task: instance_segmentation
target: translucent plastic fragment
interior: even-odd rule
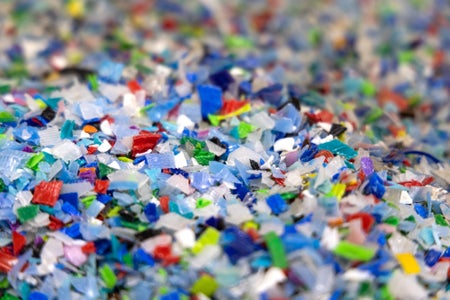
[[[48,152],[52,154],[54,156],[61,159],[67,163],[67,162],[71,162],[76,160],[82,156],[82,153],[79,147],[79,146],[68,140],[63,140],[63,141],[56,144],[55,145],[52,149],[48,150]]]

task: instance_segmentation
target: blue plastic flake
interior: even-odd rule
[[[236,264],[239,259],[243,257],[247,256],[254,252],[255,246],[252,240],[249,235],[235,227],[230,227],[223,231],[221,238],[221,243],[225,252],[232,263]]]
[[[414,203],[414,208],[417,214],[419,214],[423,219],[424,217],[424,219],[428,217],[428,210],[422,205],[418,203],[416,203],[415,205]]]
[[[266,198],[266,202],[271,209],[273,214],[275,214],[277,215],[284,212],[289,208],[285,201],[281,196],[280,194],[275,194]]]
[[[141,248],[140,248],[138,249],[137,249],[133,256],[134,269],[135,268],[136,270],[140,264],[144,264],[150,266],[154,266],[155,264],[155,262],[152,256],[147,253]]]
[[[160,153],[162,154],[156,153],[152,153],[145,155],[146,164],[151,168],[175,168],[175,166],[174,157],[172,153]]]
[[[76,239],[77,238],[81,237],[80,226],[82,224],[78,223],[73,223],[71,226],[61,229],[61,231],[72,238]]]
[[[222,91],[218,88],[213,86],[207,85],[199,85],[197,88],[199,95],[201,103],[201,112],[203,119],[207,119],[209,114],[216,114],[222,106]]]
[[[46,300],[48,299],[47,295],[43,294],[44,293],[36,292],[37,291],[30,293],[28,297],[28,300]]]
[[[233,83],[234,81],[233,77],[232,77],[228,71],[224,70],[222,70],[209,76],[210,81],[216,86],[220,87],[224,92],[228,89],[229,85]]]
[[[383,181],[377,174],[378,173],[372,173],[368,178],[367,184],[364,189],[364,193],[367,194],[372,194],[378,198],[382,198],[386,190],[384,186]]]
[[[118,83],[121,77],[124,66],[123,64],[114,62],[112,61],[106,61],[101,64],[101,65],[98,71],[99,73],[99,77],[104,80],[108,82],[114,83]]]
[[[144,211],[145,215],[149,221],[150,222],[156,222],[159,218],[158,212],[156,204],[152,203],[149,203],[145,206]]]
[[[74,193],[76,192],[72,193],[61,194],[59,197],[65,204],[66,202],[68,203],[74,207],[74,208],[78,208],[78,193]]]
[[[439,260],[441,256],[441,252],[433,249],[432,249],[428,251],[425,256],[425,262],[429,267],[433,267]]]

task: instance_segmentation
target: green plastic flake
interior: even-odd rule
[[[319,150],[327,150],[335,154],[343,156],[347,159],[351,159],[357,155],[357,152],[352,148],[346,144],[336,139],[333,140],[325,143],[323,143],[318,146]]]
[[[288,192],[280,194],[283,199],[283,200],[287,201],[285,200],[290,200],[294,199],[299,195],[296,193],[291,192]]]
[[[131,253],[127,253],[123,256],[123,260],[126,265],[130,267],[133,267],[133,257]]]
[[[0,114],[0,122],[14,122],[16,120],[14,116],[10,113],[6,111],[1,111]]]
[[[100,272],[101,277],[107,288],[112,289],[115,285],[117,281],[117,278],[115,274],[111,268],[110,269],[109,265],[105,264],[104,266],[99,269],[99,274]]]
[[[363,81],[360,87],[362,94],[369,97],[373,97],[376,93],[376,88],[373,84],[368,81]]]
[[[413,51],[400,51],[398,55],[399,62],[402,63],[409,63],[413,61],[415,56]]]
[[[3,180],[0,178],[0,192],[1,192],[5,191],[7,187]]]
[[[246,122],[241,122],[238,126],[238,134],[239,138],[246,138],[250,132],[254,131],[255,127],[250,124]]]
[[[62,124],[60,135],[61,139],[72,139],[73,137],[73,131],[75,126],[75,122],[72,120],[67,120]]]
[[[360,295],[358,296],[371,296],[373,294],[373,290],[370,282],[369,282],[366,281],[361,283],[358,294]]]
[[[140,109],[140,113],[143,113],[149,110],[155,106],[157,104],[155,103],[151,103],[145,106]]]
[[[322,38],[322,34],[320,30],[321,29],[316,28],[312,28],[308,33],[308,40],[311,45],[316,46],[321,42]]]
[[[411,215],[403,220],[408,221],[415,223],[416,223],[415,217],[412,215]]]
[[[206,147],[206,143],[202,141],[200,141],[190,137],[182,137],[180,141],[181,144],[184,145],[188,142],[192,144],[193,145],[195,149],[202,149]]]
[[[376,107],[371,110],[371,111],[365,119],[364,122],[365,124],[369,124],[374,122],[378,119],[383,115],[383,111],[381,108],[377,107]]]
[[[194,157],[200,165],[205,166],[209,165],[209,162],[214,160],[215,156],[215,154],[205,150],[200,149],[196,149],[194,153]]]
[[[252,41],[242,36],[230,35],[225,38],[225,46],[230,49],[250,49],[254,46],[253,45]]]
[[[0,289],[6,289],[9,285],[8,279],[9,278],[5,277],[0,281]]]
[[[264,238],[272,260],[272,265],[283,269],[288,267],[288,262],[286,256],[285,250],[281,240],[277,235],[275,232],[271,231],[264,236]]]
[[[211,297],[219,286],[215,279],[208,275],[202,275],[193,285],[190,291],[194,294],[202,294],[208,297]]]
[[[391,300],[395,300],[395,299],[391,294],[389,290],[387,285],[383,285],[379,290],[379,297],[376,298],[380,299]]]
[[[345,258],[350,260],[363,261],[369,261],[375,256],[376,252],[374,249],[362,246],[345,241],[341,241],[336,247],[333,252],[337,255]]]
[[[81,199],[81,201],[86,208],[89,208],[91,204],[92,204],[95,199],[96,201],[96,195],[89,195],[91,196],[87,196]]]
[[[214,228],[212,227],[208,227],[203,233],[197,241],[193,248],[192,247],[192,251],[195,255],[201,252],[205,246],[210,245],[215,245],[219,242],[220,236],[220,232]]]
[[[33,219],[34,218],[38,215],[39,211],[39,206],[35,205],[30,205],[22,207],[21,207],[17,209],[17,213],[19,220],[23,223]]]
[[[198,198],[196,204],[196,208],[203,208],[211,204],[212,202],[211,200],[203,198]]]
[[[9,293],[7,293],[3,295],[0,299],[1,300],[20,300],[20,298],[13,295]]]
[[[442,214],[436,214],[435,217],[435,221],[437,225],[445,226],[449,226],[448,223],[445,218]]]
[[[5,94],[10,93],[11,89],[11,86],[9,85],[0,85],[0,94]]]
[[[256,193],[264,195],[268,195],[270,191],[270,189],[266,189],[268,188],[264,189],[260,189],[256,191],[258,192]]]
[[[391,216],[389,217],[383,222],[390,225],[397,226],[399,223],[399,218],[394,216]]]
[[[90,85],[92,90],[94,91],[98,91],[99,85],[97,77],[95,74],[89,74],[87,77],[87,81],[88,81]]]
[[[115,169],[110,167],[105,164],[101,163],[99,163],[98,166],[99,174],[100,178],[103,178],[110,174],[115,172],[116,171]]]
[[[34,155],[30,158],[26,164],[26,167],[30,169],[35,171],[38,170],[38,166],[39,162],[41,162],[44,158],[45,157],[43,153],[41,152],[39,153]]]

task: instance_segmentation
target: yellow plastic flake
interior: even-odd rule
[[[69,0],[66,7],[69,14],[71,16],[75,18],[78,18],[83,16],[85,11],[84,6],[84,1],[82,0]]]
[[[119,211],[123,208],[119,206],[115,206],[117,207],[113,207],[107,214],[107,217],[112,218],[110,217],[114,217],[118,215],[119,215]]]
[[[402,254],[397,254],[396,257],[403,269],[406,274],[418,274],[420,271],[420,267],[417,261],[414,256],[410,253],[400,253]]]
[[[40,109],[44,109],[48,106],[47,105],[43,100],[39,99],[35,99],[35,101],[38,105]]]
[[[201,252],[205,246],[210,245],[215,245],[218,243],[220,236],[220,232],[214,228],[212,227],[208,227],[203,233],[200,237],[197,242],[192,249],[192,253],[197,254]]]
[[[130,158],[123,156],[118,157],[116,158],[121,161],[126,163],[130,163],[134,161]]]
[[[256,229],[257,231],[258,227],[258,224],[252,221],[248,221],[243,224],[242,229],[245,231],[251,228]]]
[[[337,198],[340,201],[344,194],[346,189],[346,185],[342,183],[338,183],[334,185],[333,186],[329,194],[329,196],[333,196]]]
[[[209,114],[208,117],[210,121],[213,126],[218,126],[220,122],[221,121],[232,117],[237,116],[250,111],[251,110],[251,106],[250,103],[247,103],[247,104],[236,110],[228,114],[222,115],[217,115]]]

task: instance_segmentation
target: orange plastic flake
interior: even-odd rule
[[[87,126],[86,124],[83,128],[83,131],[90,134],[96,133],[98,131],[96,127],[93,126],[88,124]]]

